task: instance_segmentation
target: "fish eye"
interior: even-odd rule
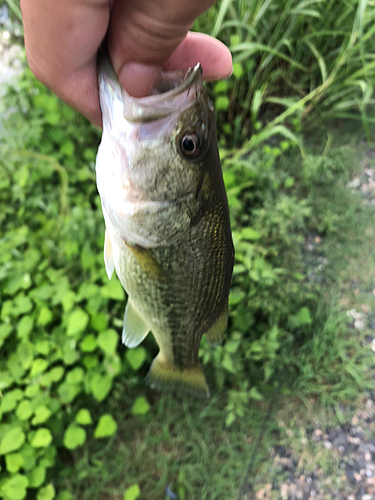
[[[200,142],[196,134],[190,133],[186,133],[188,134],[183,135],[180,140],[180,146],[181,150],[185,156],[191,157],[195,157],[199,154],[200,150]]]

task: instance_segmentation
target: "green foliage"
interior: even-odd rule
[[[276,2],[261,0],[221,0],[194,24],[195,29],[206,32],[223,40],[231,49],[234,59],[234,70],[232,79],[212,85],[212,92],[218,113],[219,129],[225,136],[227,143],[238,146],[253,135],[253,142],[261,132],[274,132],[277,125],[287,121],[289,128],[299,132],[302,120],[315,124],[327,117],[353,118],[361,119],[366,133],[371,120],[370,106],[374,104],[373,94],[375,71],[374,59],[375,47],[375,12],[371,2],[364,0],[321,1],[283,0]]]
[[[131,363],[122,363],[117,348],[119,338],[118,323],[123,314],[124,291],[117,280],[107,281],[102,261],[103,225],[95,185],[94,162],[99,133],[32,78],[27,70],[21,78],[18,89],[9,90],[6,97],[7,108],[1,111],[6,120],[0,121],[0,203],[4,208],[0,215],[0,243],[2,251],[0,257],[0,340],[1,347],[0,370],[0,495],[9,500],[34,497],[40,500],[55,498],[54,488],[49,482],[59,461],[58,449],[64,447],[70,451],[83,446],[88,437],[101,438],[115,434],[117,426],[110,415],[101,416],[99,404],[107,398],[117,377],[136,372],[145,360],[145,351],[138,351]]]
[[[84,444],[86,440],[86,431],[82,428],[73,424],[66,429],[64,436],[64,446],[69,449],[74,449]]]
[[[124,493],[124,500],[135,500],[139,498],[141,494],[141,492],[140,488],[138,484],[133,484],[133,485],[126,489],[126,490]]]
[[[107,437],[111,436],[116,432],[117,428],[117,424],[111,415],[107,414],[105,414],[100,417],[98,424],[94,432],[94,437],[99,438]]]
[[[291,142],[283,141],[276,146],[265,145],[248,154],[246,159],[227,153],[223,154],[224,175],[231,212],[233,234],[236,256],[231,294],[229,299],[230,311],[229,330],[224,344],[213,351],[204,338],[200,351],[204,363],[211,368],[205,371],[214,373],[217,388],[231,387],[228,397],[226,425],[230,425],[244,414],[244,410],[251,400],[262,400],[284,363],[290,367],[289,353],[296,357],[301,345],[308,345],[319,321],[324,321],[324,312],[319,306],[329,281],[325,273],[321,272],[324,287],[311,277],[311,267],[304,248],[311,234],[329,236],[346,233],[348,227],[352,227],[358,206],[353,198],[349,200],[346,185],[355,162],[349,146],[326,148],[323,157],[308,151],[304,157],[299,156]],[[330,385],[330,391],[343,394],[341,384]],[[300,374],[304,373],[302,365],[297,363]]]
[[[150,406],[146,398],[142,396],[136,398],[130,412],[134,415],[141,415],[145,414],[149,411],[150,407]]]

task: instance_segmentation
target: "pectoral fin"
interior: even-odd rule
[[[149,328],[134,307],[134,306],[129,298],[125,311],[124,320],[122,335],[122,341],[127,347],[132,348],[136,347],[142,342],[149,332]]]
[[[219,317],[216,321],[205,334],[208,341],[211,345],[216,346],[222,342],[225,332],[227,328],[228,318],[228,304],[226,304],[223,309]]]
[[[114,270],[114,262],[112,248],[112,243],[108,233],[108,230],[106,228],[105,232],[104,251],[104,255],[105,267],[108,278],[109,278],[110,280]]]
[[[143,272],[156,281],[160,282],[165,279],[165,274],[164,270],[160,264],[155,257],[154,253],[152,248],[144,248],[138,245],[134,245],[126,244],[129,249],[135,257]]]

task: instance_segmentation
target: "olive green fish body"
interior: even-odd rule
[[[155,388],[180,388],[202,396],[208,396],[208,390],[198,358],[199,344],[204,333],[212,343],[219,343],[226,329],[228,296],[233,265],[233,251],[227,202],[217,148],[214,121],[214,112],[203,90],[199,67],[189,71],[185,77],[172,75],[172,90],[144,99],[131,99],[119,86],[106,61],[101,70],[100,90],[104,122],[104,133],[97,161],[97,179],[106,225],[105,261],[108,274],[115,270],[129,297],[124,319],[123,341],[130,347],[138,345],[151,329],[161,351],[149,371],[148,382]],[[191,155],[191,150],[196,144],[199,151]],[[167,74],[163,81],[171,86]],[[108,80],[112,87],[108,92]]]

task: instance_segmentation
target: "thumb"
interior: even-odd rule
[[[161,68],[178,46],[185,38],[196,17],[214,3],[214,0],[192,0],[188,2],[182,2],[174,0],[129,0],[125,2],[120,0],[115,0],[112,7],[107,43],[110,57],[121,84],[130,95],[141,97],[148,95]]]
[[[160,72],[161,68],[159,65],[154,65],[131,62],[124,64],[118,72],[119,83],[124,87],[128,94],[134,97],[143,97],[149,95],[156,79]]]

